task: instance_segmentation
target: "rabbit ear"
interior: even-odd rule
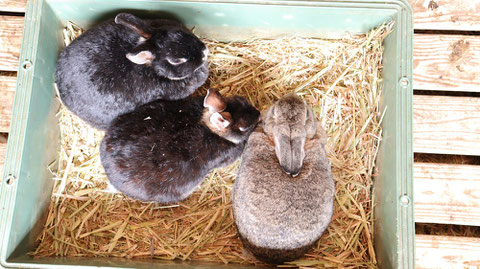
[[[232,120],[230,113],[226,112],[218,113],[220,112],[214,112],[210,117],[210,121],[216,129],[223,130],[227,128],[231,124]]]
[[[152,44],[146,42],[141,44],[140,44],[134,48],[133,49],[130,53],[126,54],[127,59],[136,64],[145,64],[150,65],[155,58],[155,56],[153,53],[154,49]]]
[[[150,65],[153,60],[155,57],[150,51],[146,50],[135,53],[129,53],[126,55],[127,59],[136,64],[141,64],[139,65],[145,64]]]
[[[315,115],[311,107],[306,104],[306,125],[305,127],[306,131],[306,135],[309,139],[313,137],[314,136],[316,132]]]
[[[226,109],[226,103],[224,99],[216,89],[212,88],[207,91],[207,95],[204,99],[204,107],[208,108],[211,112],[220,112]]]
[[[123,25],[134,31],[142,37],[146,39],[150,39],[152,35],[150,30],[148,26],[144,23],[144,21],[131,14],[127,13],[119,13],[115,18],[115,23]]]
[[[274,138],[275,150],[276,155],[280,165],[283,171],[290,175],[291,175],[292,171],[291,165],[292,161],[291,146],[290,141],[290,137],[287,135],[282,131],[280,131],[280,128],[275,128],[273,138]]]
[[[293,138],[289,136],[289,128],[285,126],[279,126],[275,127],[274,136],[275,152],[280,165],[283,171],[290,175],[294,177],[298,175],[303,165],[303,161],[305,156],[304,148],[305,144],[305,137],[303,136],[295,137]]]
[[[270,106],[264,114],[264,118],[263,123],[264,132],[270,135],[273,135],[273,129],[275,125],[275,117],[274,119],[275,110],[274,112],[276,105],[274,104],[271,106]]]

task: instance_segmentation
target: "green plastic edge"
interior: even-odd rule
[[[0,266],[8,266],[6,259],[6,249],[4,246],[8,241],[8,237],[4,236],[7,234],[12,222],[13,205],[16,191],[17,180],[20,172],[25,140],[25,133],[28,122],[27,118],[31,100],[33,76],[35,68],[36,52],[40,29],[40,11],[44,1],[34,1],[28,0],[26,6],[26,10],[22,36],[21,51],[17,73],[17,79],[13,105],[13,109],[9,131],[9,137],[5,157],[4,171],[3,172],[0,189],[1,204],[0,229]],[[9,185],[6,184],[6,178],[13,177],[13,183]],[[30,63],[30,68],[23,68],[23,63]]]

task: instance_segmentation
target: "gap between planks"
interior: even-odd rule
[[[416,267],[417,269],[430,268],[480,268],[480,238],[444,236],[422,235],[417,234],[415,237]]]
[[[415,221],[421,223],[431,223],[454,224],[476,226],[480,226],[480,166],[475,165],[427,163],[414,163],[414,189]]]

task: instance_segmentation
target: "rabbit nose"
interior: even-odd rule
[[[298,175],[300,171],[300,169],[299,169],[295,171],[290,174],[293,178],[294,177],[298,176]]]
[[[293,171],[292,170],[292,169],[284,167],[285,166],[281,166],[282,170],[287,174],[293,177],[299,176],[298,175],[300,172],[301,168],[297,169]]]
[[[204,55],[202,59],[204,61],[206,61],[208,56],[209,51],[208,48],[205,48],[203,51],[203,55]]]

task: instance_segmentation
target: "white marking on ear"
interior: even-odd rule
[[[147,51],[142,51],[136,54],[128,53],[126,56],[130,61],[136,64],[151,64],[151,63],[155,57],[150,51],[146,50]]]
[[[141,36],[140,35],[138,42],[137,43],[138,45],[144,43],[146,40],[147,42],[147,39]]]
[[[225,110],[227,105],[225,101],[222,97],[218,91],[213,88],[207,90],[207,93],[204,99],[203,105],[204,107],[209,109],[210,112],[221,112]]]
[[[171,59],[167,58],[167,61],[172,65],[179,65],[186,62],[188,60],[185,58],[181,58]]]
[[[207,99],[210,94],[210,89],[208,89],[206,95],[204,99],[203,104],[204,107],[209,109],[209,111],[212,111],[213,109],[213,107],[207,104]]]
[[[216,112],[210,116],[210,122],[219,129],[223,129],[227,128],[230,124],[230,122],[224,118],[223,117],[220,113]]]

